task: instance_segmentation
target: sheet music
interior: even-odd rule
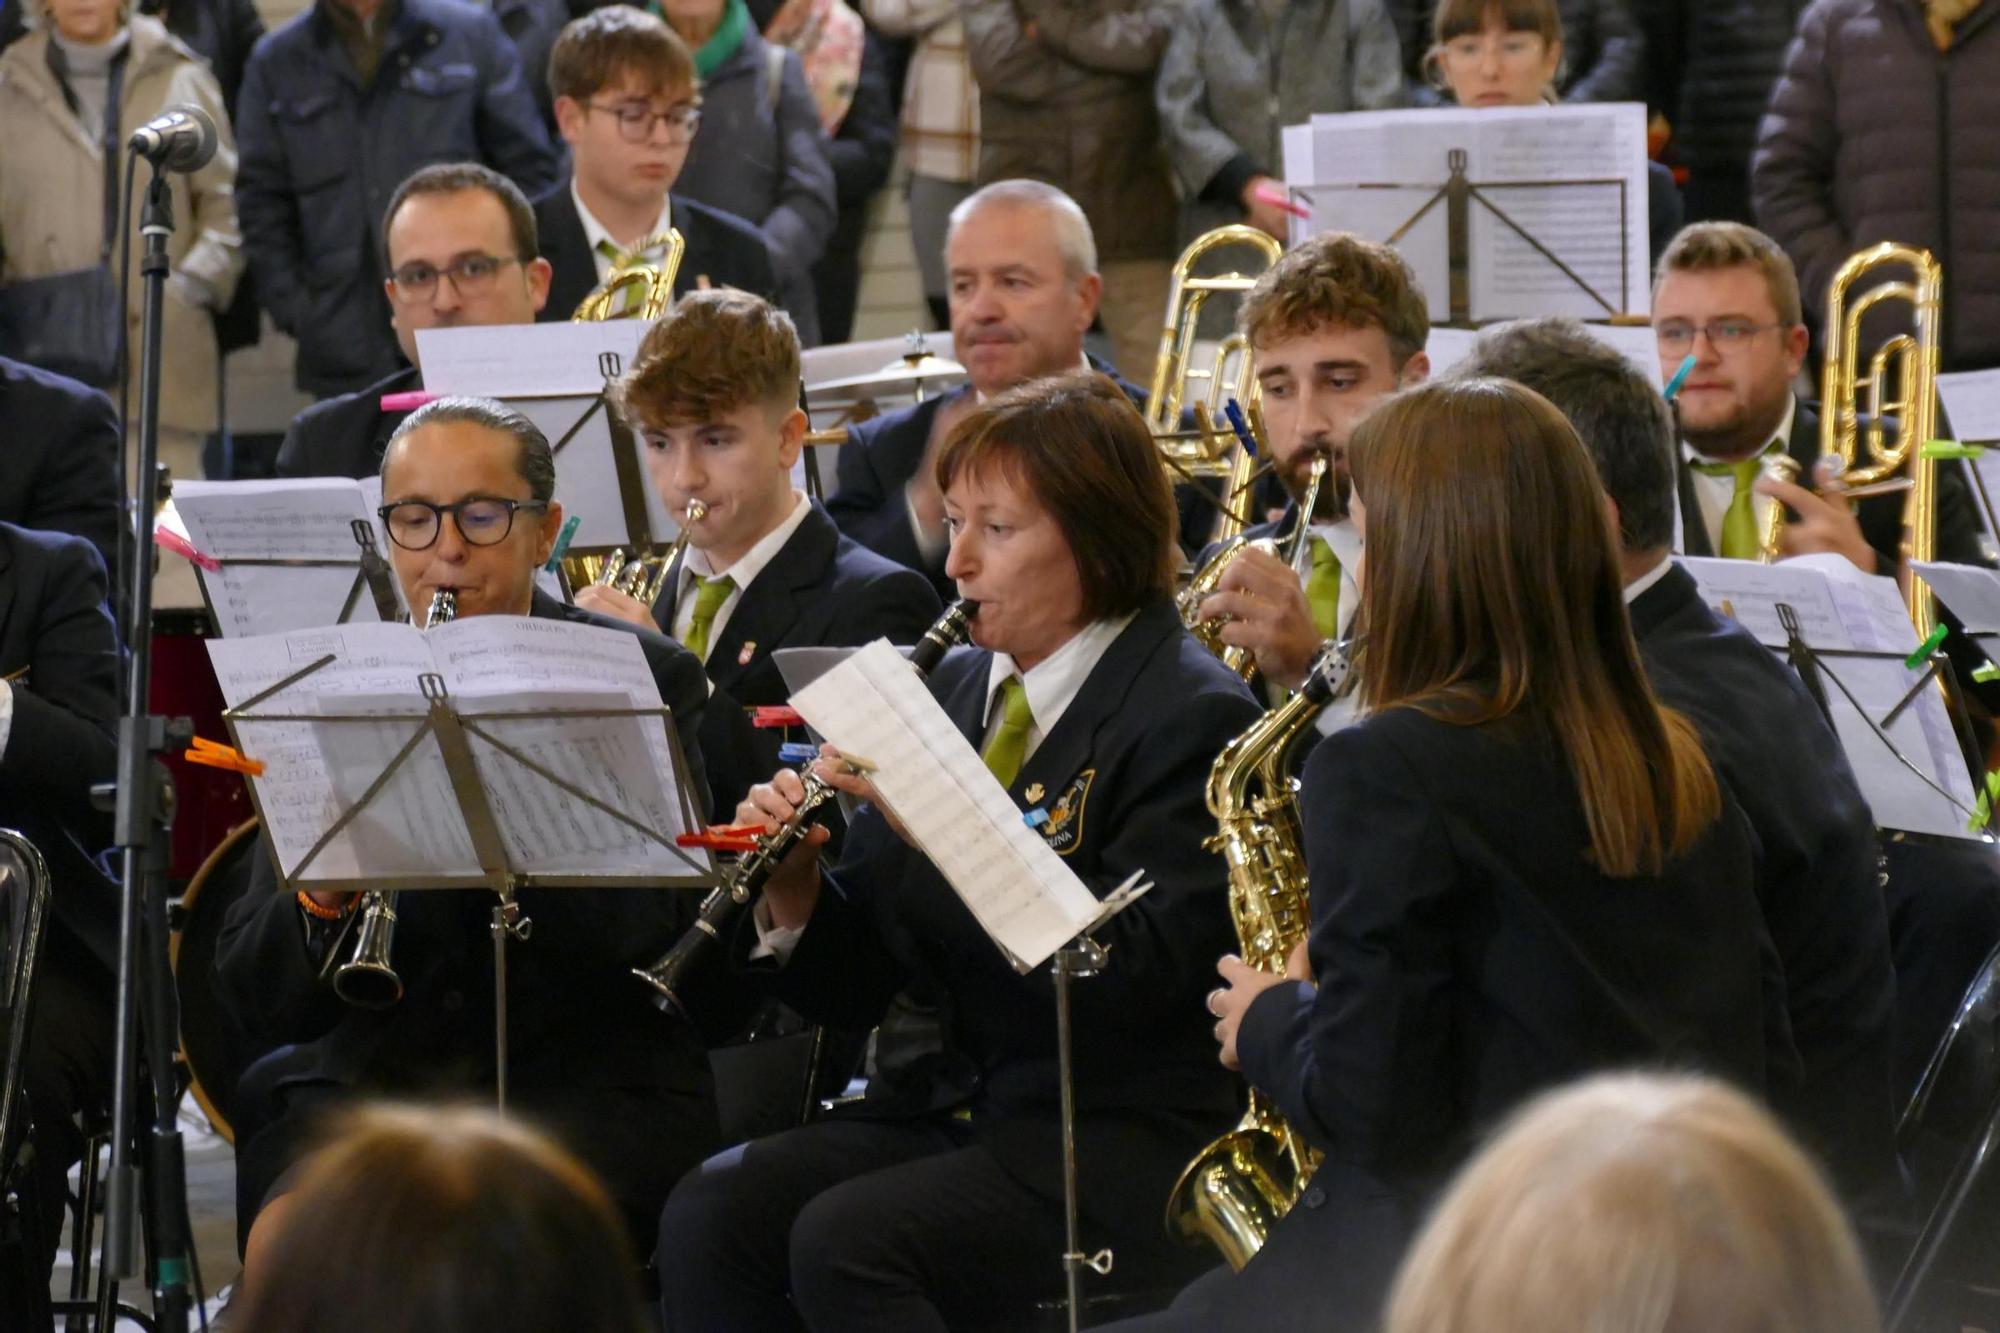
[[[236,723],[241,750],[266,766],[254,782],[265,824],[286,874],[318,882],[401,876],[470,876],[478,870],[474,850],[436,743],[425,739],[364,809],[301,871],[300,862],[421,726],[428,706],[418,682],[426,672],[443,676],[455,708],[476,727],[670,841],[687,828],[665,727],[655,718],[495,718],[497,712],[570,708],[659,708],[659,694],[636,637],[619,631],[523,617],[485,616],[458,621],[427,634],[407,625],[348,625],[301,633],[209,642],[210,653],[226,702],[233,709],[324,655],[334,660],[259,704]],[[667,848],[546,781],[474,733],[467,738],[515,871],[541,875],[683,877],[710,867],[708,855]],[[395,715],[376,724],[258,719],[257,715]]]
[[[868,758],[879,767],[870,775],[884,805],[900,820],[1015,967],[1026,973],[1087,928],[1100,912],[1100,902],[1022,818],[1021,812],[895,648],[879,639],[832,668],[791,698],[794,707],[838,748]]]
[[[2000,369],[1942,374],[1936,376],[1936,388],[1946,421],[1940,429],[1959,443],[1986,445],[1982,456],[1959,463],[1973,473],[1967,479],[1972,486],[1981,525],[1991,530],[1993,519],[1979,497],[1982,485],[1985,495],[2000,504]],[[2000,542],[2000,532],[1988,532],[1989,539]]]
[[[1928,582],[1936,595],[1956,615],[1966,633],[1978,635],[2000,634],[2000,573],[1984,567],[1941,562],[1911,561],[1911,569]]]
[[[350,525],[358,519],[369,523],[378,549],[387,559],[388,545],[377,515],[379,480],[313,479],[178,482],[174,488],[174,507],[180,528],[198,550],[224,562],[220,571],[198,570],[222,636],[228,637],[287,632],[337,623],[359,574],[359,550]],[[352,604],[351,621],[377,621],[374,600],[364,587]],[[272,559],[330,560],[335,566],[247,565],[233,562]]]
[[[1294,239],[1338,229],[1396,245],[1419,277],[1435,321],[1450,319],[1448,210],[1442,198],[1423,211],[1449,178],[1449,156],[1455,149],[1466,152],[1466,178],[1498,209],[1566,265],[1610,305],[1601,304],[1478,200],[1469,204],[1467,233],[1471,278],[1468,315],[1477,322],[1548,314],[1600,319],[1611,313],[1642,315],[1650,310],[1648,193],[1644,107],[1635,103],[1480,109],[1420,109],[1315,115],[1303,135],[1291,126],[1282,135],[1288,186],[1313,216],[1293,222]]]
[[[1852,651],[1888,653],[1880,658],[1829,656],[1820,659],[1821,676],[1837,676],[1868,716],[1864,719],[1832,680],[1824,687],[1839,739],[1880,827],[1964,838],[1974,792],[1940,690],[1928,685],[1886,731],[1896,749],[1925,775],[1913,774],[1876,736],[1867,719],[1878,725],[1923,676],[1900,661],[1919,646],[1893,578],[1862,574],[1840,556],[1808,556],[1768,566],[1741,560],[1686,558],[1680,562],[1697,581],[1705,601],[1735,619],[1781,656],[1787,643],[1776,609],[1781,601],[1793,607],[1805,643],[1823,653]]]
[[[1655,389],[1663,388],[1655,336],[1650,326],[1630,326],[1588,321],[1578,321],[1584,333],[1616,352],[1631,365],[1642,372]],[[1431,364],[1430,377],[1436,379],[1448,376],[1471,354],[1480,336],[1503,322],[1486,330],[1465,329],[1446,325],[1433,325],[1429,331],[1426,352]]]

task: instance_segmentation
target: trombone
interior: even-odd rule
[[[1249,407],[1254,401],[1255,378],[1254,357],[1244,334],[1233,332],[1219,341],[1207,365],[1197,365],[1197,339],[1201,315],[1211,295],[1246,293],[1282,255],[1282,243],[1261,230],[1242,224],[1232,224],[1205,233],[1190,243],[1174,264],[1161,340],[1147,400],[1146,419],[1168,469],[1184,478],[1227,476],[1232,470],[1229,433],[1213,428],[1212,419],[1232,397]],[[1216,251],[1240,247],[1254,250],[1263,262],[1255,273],[1232,272],[1209,276],[1194,276],[1195,265]],[[1193,396],[1198,418],[1205,405],[1208,417],[1194,433],[1182,431],[1179,420]],[[1195,381],[1205,386],[1198,398],[1190,393]]]
[[[660,319],[672,305],[674,286],[686,245],[680,231],[670,228],[665,233],[647,238],[634,248],[633,255],[664,247],[663,261],[657,265],[629,261],[615,266],[607,278],[584,297],[571,317],[573,323],[635,317],[649,321]]]

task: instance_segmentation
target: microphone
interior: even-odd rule
[[[169,107],[134,131],[128,141],[128,148],[152,162],[158,170],[192,172],[204,166],[213,158],[218,146],[217,130],[211,118],[198,107],[183,104]]]

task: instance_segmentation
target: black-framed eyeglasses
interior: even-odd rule
[[[429,299],[434,293],[440,277],[448,278],[460,297],[477,297],[490,290],[503,267],[524,262],[518,256],[464,255],[443,268],[419,260],[400,266],[391,273],[390,279],[400,300],[411,302]]]
[[[517,510],[546,511],[550,501],[476,497],[447,505],[413,500],[384,505],[377,511],[393,544],[412,551],[428,550],[437,541],[445,514],[451,516],[463,541],[472,546],[493,546],[508,538]]]
[[[1681,353],[1691,348],[1697,335],[1704,335],[1716,350],[1724,351],[1747,344],[1750,339],[1764,332],[1786,327],[1779,323],[1760,324],[1738,319],[1724,319],[1697,325],[1687,321],[1664,321],[1655,325],[1656,341],[1661,348],[1670,353]]]
[[[587,102],[585,107],[614,116],[617,121],[621,135],[628,143],[641,144],[650,140],[655,125],[664,121],[669,129],[669,141],[679,143],[690,142],[698,129],[703,114],[697,105],[677,105],[663,112],[654,111],[650,106],[639,102],[609,103]]]

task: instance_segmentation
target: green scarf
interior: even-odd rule
[[[738,51],[751,27],[749,14],[745,0],[728,0],[719,26],[694,56],[698,79],[705,79]],[[659,0],[650,0],[646,7],[653,15],[665,17]]]

